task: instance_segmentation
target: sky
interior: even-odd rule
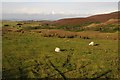
[[[119,2],[119,0],[2,0],[2,2]]]
[[[81,17],[85,17],[93,15],[100,14],[108,13],[118,11],[118,2],[112,2],[114,0],[111,0],[111,2],[35,2],[35,1],[35,0],[34,1],[34,2],[30,2],[31,1],[32,1],[34,0],[28,0],[30,1],[29,2],[23,2],[20,0],[4,0],[2,4],[2,14],[1,12],[3,19],[8,20],[6,19],[15,20],[55,20],[64,18]],[[48,1],[49,0],[45,0],[43,1]],[[50,0],[53,1],[57,1],[55,0]],[[9,1],[13,1],[14,2],[9,2]],[[68,1],[72,1],[74,0],[70,0]],[[77,1],[79,0],[75,0],[73,1]],[[21,1],[22,2],[19,2],[17,1]],[[40,1],[41,1],[43,0],[39,0]],[[38,0],[36,0],[36,1],[38,1]],[[92,0],[94,1],[96,1],[94,0]],[[27,0],[24,0],[25,1]],[[97,1],[99,0],[96,0]]]

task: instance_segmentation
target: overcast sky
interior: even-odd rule
[[[29,2],[28,2],[16,2],[20,0],[12,0],[10,1],[15,1],[13,2],[6,2],[9,1],[11,0],[4,0],[5,2],[2,3],[2,9],[3,19],[48,19],[46,20],[54,19],[52,20],[56,19],[73,17],[84,17],[97,14],[101,14],[113,12],[118,11],[118,2],[30,2],[30,1],[33,1],[33,0],[29,0],[29,1]],[[38,0],[41,1],[43,0]],[[69,0],[72,1],[74,0]],[[44,0],[46,1],[48,0]],[[54,1],[56,0],[52,0]],[[114,0],[110,0],[112,1]]]
[[[120,0],[2,0],[2,2],[118,2]]]

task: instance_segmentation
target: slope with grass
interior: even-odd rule
[[[64,78],[62,79],[69,78],[117,78],[118,76],[118,70],[117,72],[118,65],[117,67],[118,54],[117,50],[118,48],[117,44],[118,44],[117,40],[113,40],[95,39],[89,39],[87,40],[76,38],[71,39],[67,38],[44,37],[43,37],[38,34],[39,33],[27,32],[23,33],[17,32],[5,32],[3,35],[3,79],[10,78]],[[55,47],[58,47],[64,50],[59,53],[55,53],[54,51]],[[94,46],[88,46],[89,42],[90,42],[93,41],[100,45]]]

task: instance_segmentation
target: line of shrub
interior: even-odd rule
[[[65,31],[67,32],[63,31],[41,31],[41,35],[45,37],[52,37],[65,38],[78,38],[87,39],[91,39],[87,36],[82,35],[82,36],[74,32],[69,32]]]

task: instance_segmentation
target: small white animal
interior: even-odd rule
[[[94,42],[93,41],[89,43],[90,46],[94,46]]]
[[[60,52],[60,48],[56,47],[55,50],[55,52]]]

